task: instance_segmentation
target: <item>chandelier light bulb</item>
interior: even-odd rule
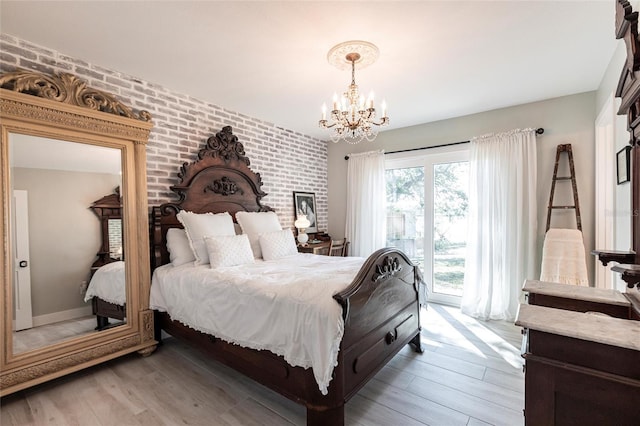
[[[370,109],[374,108],[374,92],[372,91],[370,91],[368,98],[367,104],[367,108]]]

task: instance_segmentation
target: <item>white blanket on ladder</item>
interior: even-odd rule
[[[589,286],[583,238],[582,232],[576,229],[549,229],[545,236],[542,258],[542,263],[540,280],[543,281],[584,286]]]

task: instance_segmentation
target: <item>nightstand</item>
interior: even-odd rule
[[[321,255],[328,255],[330,246],[332,241],[323,241],[318,243],[308,243],[304,246],[299,245],[297,246],[298,252],[303,253],[309,253]]]

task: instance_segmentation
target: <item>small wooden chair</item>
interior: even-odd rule
[[[347,251],[348,243],[346,239],[347,238],[344,238],[340,240],[332,240],[331,243],[329,250],[329,256],[341,256],[343,257],[347,255]]]

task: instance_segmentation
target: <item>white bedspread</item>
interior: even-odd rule
[[[153,275],[150,299],[151,308],[167,312],[171,318],[199,331],[212,334],[228,342],[259,350],[265,349],[282,356],[291,366],[311,367],[321,392],[326,395],[344,331],[341,306],[331,297],[351,284],[365,259],[357,257],[335,257],[298,254],[271,261],[257,260],[255,264],[210,269],[209,265],[195,266],[191,263],[175,267],[169,264],[156,269]]]
[[[122,261],[117,261],[105,265],[96,270],[89,284],[84,300],[86,302],[90,301],[92,297],[96,296],[105,301],[123,306],[126,302],[125,279],[125,263]]]

